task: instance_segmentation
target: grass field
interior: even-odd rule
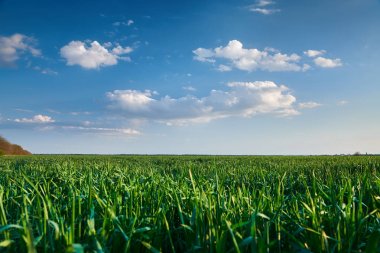
[[[379,252],[380,230],[380,157],[371,156],[343,157],[269,157],[196,156],[33,156],[29,157],[0,157],[0,252],[203,252]]]

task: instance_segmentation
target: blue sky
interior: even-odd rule
[[[376,0],[326,0],[188,1],[38,1],[0,0],[0,134],[34,153],[114,153],[233,154],[334,154],[359,152],[380,153],[380,99],[380,62],[380,2]]]

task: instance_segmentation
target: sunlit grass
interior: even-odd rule
[[[380,180],[379,175],[380,157],[251,157],[163,156],[34,156],[20,158],[12,157],[0,158],[0,252],[187,252],[379,252],[380,230]]]

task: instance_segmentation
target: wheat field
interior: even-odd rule
[[[149,156],[35,155],[30,157],[0,157],[0,252],[249,252],[379,252],[380,230],[380,156],[320,156],[316,157],[256,156]]]

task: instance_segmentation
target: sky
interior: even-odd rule
[[[0,135],[34,153],[156,154],[305,155],[363,153],[380,153],[380,0],[259,0],[125,1],[119,0],[97,1],[0,0]]]

